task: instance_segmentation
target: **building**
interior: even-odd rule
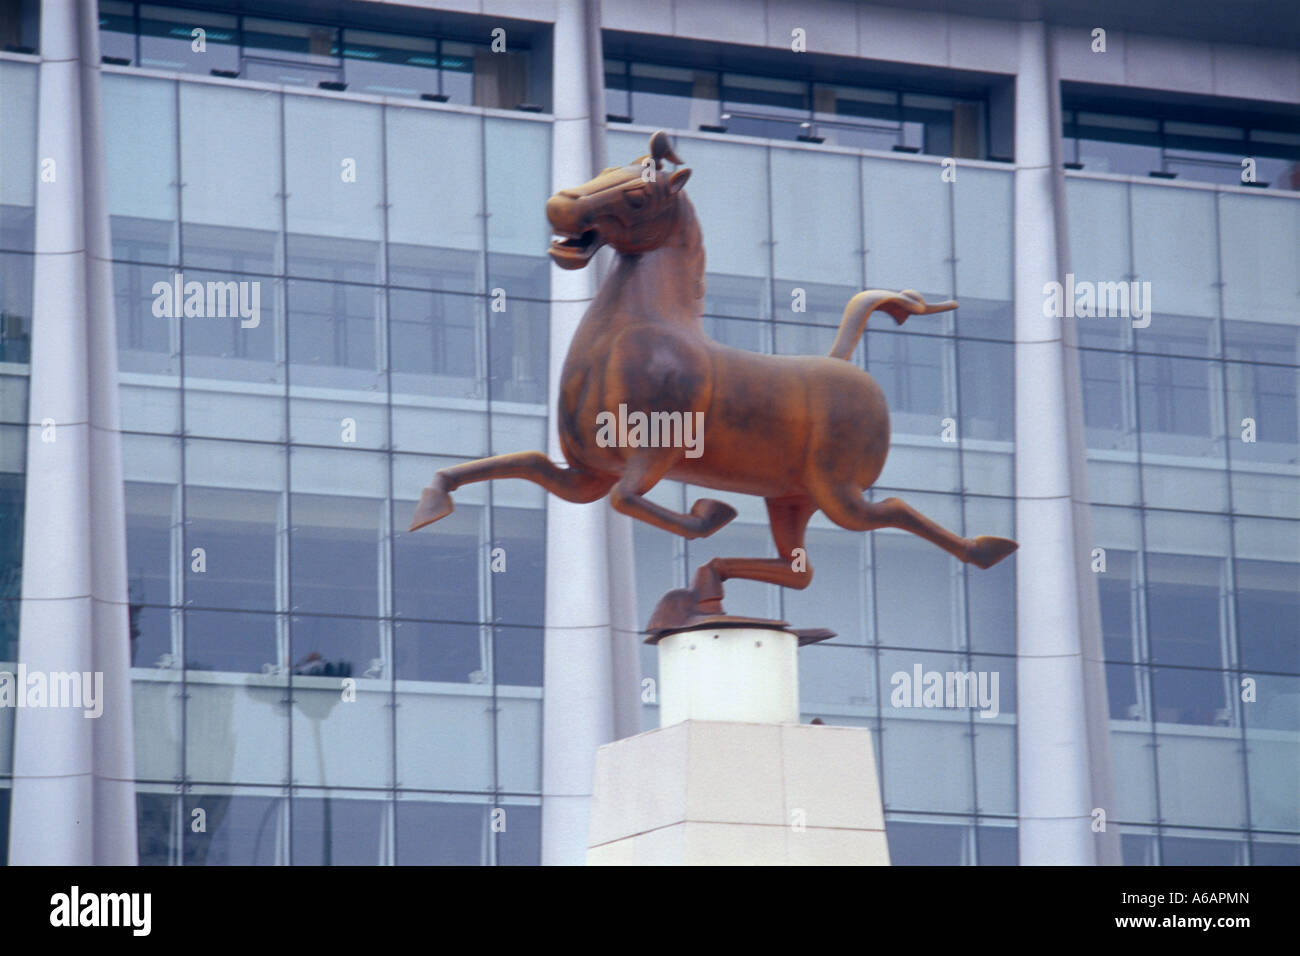
[[[717,554],[772,554],[761,503],[729,496],[741,516],[716,537],[688,543],[595,506],[568,506],[517,480],[462,488],[454,514],[432,530],[405,532],[419,490],[447,462],[550,445],[549,388],[595,275],[551,270],[542,205],[552,191],[644,154],[649,132],[668,128],[686,165],[708,252],[707,328],[721,342],[780,353],[827,352],[844,302],[860,288],[908,288],[961,302],[956,312],[870,328],[854,358],[879,379],[891,403],[894,448],[874,495],[897,495],[959,533],[1016,536],[1019,554],[983,572],[901,532],[848,533],[816,517],[808,541],[816,579],[803,593],[731,581],[727,608],[836,630],[836,639],[800,651],[804,717],[873,728],[894,863],[1296,864],[1300,854],[1300,23],[1287,0],[1264,0],[1248,18],[1211,3],[1114,6],[1099,20],[1086,2],[595,0],[159,4],[100,0],[97,19],[73,0],[0,2],[0,495],[0,670],[105,671],[104,713],[0,708],[0,852],[14,862],[271,863],[562,863],[582,861],[592,756],[596,745],[655,725],[655,657],[636,637],[657,597]],[[897,674],[996,674],[996,708],[907,706]],[[698,495],[667,482],[652,494],[681,511]]]

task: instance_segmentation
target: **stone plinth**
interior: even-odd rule
[[[870,730],[862,728],[791,724],[765,724],[690,720],[608,744],[598,749],[588,855],[588,865],[888,865],[889,860]]]
[[[798,724],[797,633],[777,627],[721,627],[702,625],[658,638],[661,728],[602,746],[597,750],[587,858],[588,865],[889,865],[889,857],[870,729]]]

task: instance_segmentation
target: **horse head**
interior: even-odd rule
[[[667,176],[661,174],[665,158],[680,167],[681,163],[666,132],[658,131],[650,137],[650,153],[625,166],[607,168],[584,185],[559,191],[546,204],[546,214],[556,234],[547,251],[556,264],[565,269],[582,269],[601,246],[608,244],[621,254],[632,255],[647,253],[663,245],[672,234],[677,216],[678,194],[690,176],[690,168],[679,168]]]

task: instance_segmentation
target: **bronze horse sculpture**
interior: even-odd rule
[[[891,440],[887,402],[875,379],[850,361],[871,312],[880,308],[901,325],[910,316],[954,309],[956,301],[929,304],[916,292],[863,291],[849,299],[830,356],[775,356],[731,348],[709,339],[702,327],[705,257],[700,226],[683,188],[690,176],[663,130],[650,137],[650,153],[627,166],[607,168],[586,184],[556,193],[545,206],[556,237],[547,251],[563,269],[583,269],[603,244],[617,251],[616,264],[576,329],[559,382],[558,428],[567,467],[559,467],[540,451],[512,453],[459,464],[440,470],[422,494],[411,525],[412,532],[452,512],[450,492],[468,483],[501,478],[526,478],[569,502],[588,503],[607,495],[615,510],[690,539],[710,536],[737,516],[731,505],[704,497],[687,513],[678,513],[645,498],[660,479],[764,497],[778,558],[715,558],[699,568],[691,588],[668,592],[653,613],[648,628],[658,633],[722,614],[722,581],[740,577],[803,590],[811,583],[812,568],[803,549],[806,525],[818,509],[843,528],[864,531],[887,527],[904,529],[936,544],[964,562],[986,569],[1016,550],[1016,541],[990,535],[967,539],[945,529],[896,498],[869,502],[862,493],[879,478]],[[599,440],[603,423],[629,407],[666,423],[674,415],[704,422],[706,439],[694,451],[672,444]],[[662,168],[665,158],[677,167],[670,175]]]

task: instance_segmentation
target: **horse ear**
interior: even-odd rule
[[[691,169],[684,167],[673,172],[669,180],[669,189],[670,193],[676,193],[681,190],[689,179],[691,174]]]
[[[677,165],[681,165],[681,161],[675,153],[671,140],[665,131],[659,130],[650,137],[650,153],[656,164],[656,168],[660,168],[665,158]]]

